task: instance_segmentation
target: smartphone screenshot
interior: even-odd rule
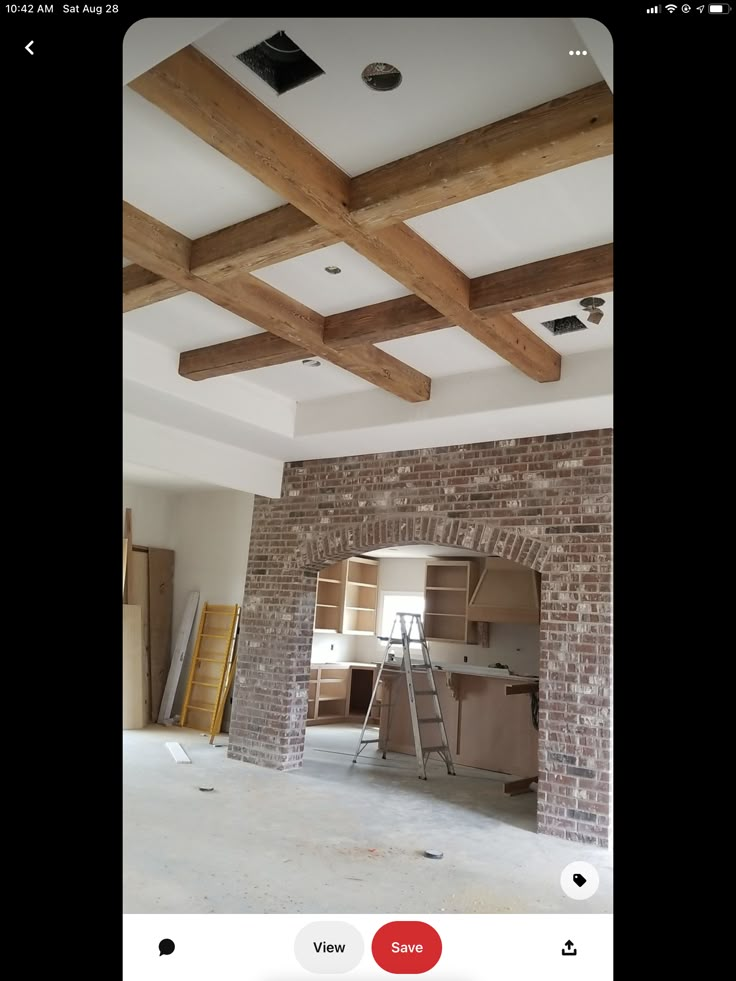
[[[123,282],[123,975],[126,981],[227,974],[262,981],[345,975],[363,981],[393,975],[476,981],[496,976],[611,979],[613,906],[612,644],[613,37],[602,21],[586,17],[356,18],[143,17],[124,34],[122,102]]]

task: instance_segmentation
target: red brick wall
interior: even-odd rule
[[[452,544],[511,558],[542,572],[540,674],[538,831],[582,842],[607,845],[610,825],[611,557],[611,430],[558,435],[286,464],[281,499],[256,497],[241,627],[236,686],[230,729],[229,757],[279,769],[297,768],[302,762],[317,569],[336,560],[377,547],[406,543]]]

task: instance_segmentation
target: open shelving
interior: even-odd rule
[[[351,557],[346,562],[342,632],[346,634],[360,634],[367,635],[375,633],[378,589],[378,561],[361,557]]]
[[[469,598],[477,580],[479,571],[476,563],[469,560],[438,560],[426,562],[424,628],[428,640],[468,643],[476,643],[476,625],[468,620],[467,613]]]
[[[314,627],[314,632],[325,633],[338,633],[341,629],[342,612],[345,578],[345,572],[344,563],[340,562],[321,570],[318,575],[317,584]]]
[[[350,682],[350,667],[316,665],[311,668],[308,689],[308,701],[307,724],[317,724],[345,719],[349,714]]]

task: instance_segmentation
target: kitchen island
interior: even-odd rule
[[[503,673],[497,669],[463,665],[434,666],[434,677],[453,759],[456,764],[475,767],[514,776],[519,779],[507,781],[506,793],[524,792],[538,772],[538,733],[533,723],[531,706],[532,694],[538,692],[538,679]],[[379,732],[379,750],[415,755],[405,677],[397,660],[396,667],[388,666],[384,669]],[[425,723],[421,726],[424,745],[438,745],[441,741],[437,725]],[[419,704],[421,717],[424,702],[433,701],[426,696]],[[414,686],[422,686],[419,679]]]

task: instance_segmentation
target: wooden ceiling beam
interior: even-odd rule
[[[179,375],[194,380],[201,380],[302,360],[310,356],[305,349],[268,332],[263,333],[184,352],[179,357]]]
[[[483,316],[501,318],[513,313],[610,291],[613,287],[613,246],[609,244],[536,262],[476,278],[470,282],[471,306]],[[452,326],[452,322],[416,296],[406,296],[325,317],[324,341],[339,350],[378,343],[429,332]],[[180,356],[180,373],[190,377],[210,377],[295,361],[305,357],[303,350],[284,344],[269,344],[266,335],[257,335],[185,352]]]
[[[560,355],[514,318],[483,319],[470,310],[470,286],[468,278],[404,224],[374,231],[364,232],[349,212],[351,179],[340,169],[206,57],[190,45],[129,83],[131,88],[258,179],[425,301],[529,376],[539,381],[552,381],[560,378]]]
[[[379,228],[555,171],[613,153],[612,95],[606,83],[600,82],[418,152],[358,176],[351,181],[349,206],[352,218],[365,229]]]
[[[487,315],[522,311],[582,298],[587,295],[595,295],[613,290],[613,244],[600,246],[538,261],[476,278],[471,281],[470,305],[476,312]]]
[[[324,318],[320,315],[250,275],[234,276],[220,283],[213,283],[192,273],[190,267],[192,248],[191,240],[123,201],[123,253],[125,257],[199,295],[304,350],[305,356],[318,355],[408,402],[427,401],[430,391],[430,379],[397,359],[370,345],[341,353],[323,342]]]
[[[338,239],[291,205],[287,204],[193,240],[191,251],[191,272],[214,283],[240,273],[252,271],[334,244]],[[185,290],[137,265],[124,267],[123,280],[123,308],[125,312],[178,295]]]

